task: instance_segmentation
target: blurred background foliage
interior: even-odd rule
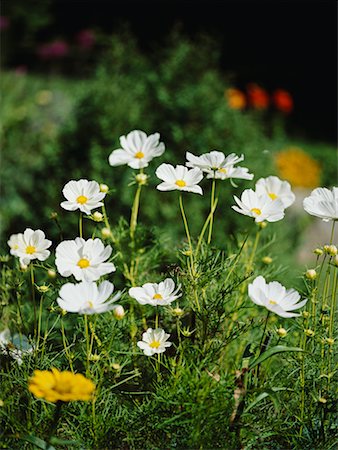
[[[1,248],[7,251],[5,242],[10,234],[23,231],[26,227],[41,228],[55,243],[59,238],[59,231],[50,213],[57,212],[65,237],[73,237],[77,217],[61,209],[62,188],[69,179],[87,178],[108,184],[111,190],[107,205],[109,216],[117,223],[120,215],[128,217],[135,186],[129,186],[133,179],[132,170],[126,167],[111,168],[108,163],[109,152],[119,147],[118,137],[134,129],[142,129],[148,134],[158,131],[167,148],[165,154],[151,163],[146,171],[150,176],[149,186],[143,194],[140,219],[146,226],[160,225],[173,239],[184,234],[177,219],[179,212],[175,193],[163,194],[153,189],[158,182],[154,174],[155,168],[162,162],[185,164],[185,151],[200,154],[216,149],[227,153],[245,154],[244,166],[256,175],[253,183],[240,180],[236,189],[227,182],[221,184],[220,201],[216,219],[215,238],[221,246],[225,236],[249,227],[252,223],[229,208],[233,203],[233,194],[239,195],[244,188],[253,187],[258,178],[274,174],[289,180],[295,189],[303,193],[319,185],[331,186],[336,178],[336,153],[333,144],[306,139],[302,130],[297,134],[288,132],[294,106],[292,98],[284,104],[276,100],[275,94],[253,84],[236,90],[236,76],[221,68],[222,49],[217,37],[207,33],[189,35],[179,26],[174,26],[164,41],[154,42],[146,49],[131,31],[128,23],[124,23],[113,33],[95,28],[74,31],[72,41],[65,40],[56,26],[53,9],[57,3],[50,1],[36,4],[31,10],[21,1],[6,4],[1,20],[3,53],[1,126],[2,168]],[[189,194],[185,199],[193,233],[198,233],[209,208],[209,201]],[[299,218],[296,210],[290,214],[289,228],[276,223],[273,230],[285,237],[283,252],[298,245],[295,229],[303,227],[308,219]],[[207,198],[210,187],[206,179],[202,184]],[[15,32],[19,27],[23,38],[15,39]]]

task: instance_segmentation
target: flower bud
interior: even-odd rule
[[[103,220],[103,214],[101,214],[101,213],[97,211],[92,214],[92,219],[96,222],[102,222]]]
[[[327,399],[323,397],[320,397],[318,400],[318,402],[323,403],[323,404],[327,403]]]
[[[332,338],[326,338],[326,341],[328,345],[332,346],[334,344],[335,340]]]
[[[41,293],[45,293],[48,292],[49,288],[47,285],[40,285],[42,286],[37,286],[37,290]]]
[[[115,370],[117,371],[121,370],[121,365],[118,363],[112,363],[111,367]]]
[[[337,254],[334,258],[333,262],[335,266],[336,265],[338,268],[338,256]]]
[[[183,335],[183,336],[188,337],[190,337],[194,332],[195,331],[190,331],[188,327],[187,328],[183,328],[181,331]]]
[[[148,175],[147,175],[143,173],[140,173],[135,176],[136,182],[140,185],[146,185],[148,179]]]
[[[313,269],[308,269],[305,274],[306,278],[310,280],[315,280],[317,276],[317,272]]]
[[[313,335],[315,334],[313,330],[309,329],[305,329],[304,332],[306,335],[306,336],[311,337],[315,336]]]
[[[177,317],[181,317],[184,313],[184,311],[179,307],[175,307],[177,308],[173,308],[171,311],[173,315]]]
[[[334,245],[329,245],[328,248],[328,254],[332,256],[336,256],[338,252],[337,247]]]
[[[282,338],[284,338],[287,334],[287,330],[281,327],[281,329],[280,327],[277,331],[277,334]]]
[[[267,256],[266,256],[262,258],[262,261],[263,263],[268,265],[272,263],[272,261],[273,261],[271,257]]]
[[[61,309],[61,315],[64,316],[67,314],[67,311],[63,309]]]
[[[108,238],[112,236],[111,231],[110,232],[109,228],[105,227],[103,229],[102,227],[101,233],[103,238]]]
[[[101,192],[103,193],[107,193],[109,190],[109,189],[108,185],[104,184],[100,184],[99,187]]]
[[[90,354],[89,359],[90,361],[97,362],[99,359],[100,361],[100,355],[99,355],[95,353],[96,354]]]
[[[182,254],[186,256],[191,256],[192,255],[192,251],[190,250],[186,250],[188,251],[182,251]]]
[[[303,311],[302,314],[304,318],[309,318],[310,317],[310,313],[307,311]]]
[[[313,252],[314,254],[319,255],[319,256],[323,254],[323,250],[319,248],[316,248]]]
[[[0,400],[0,407],[3,407],[4,406],[4,402],[1,398]]]
[[[53,212],[50,214],[50,218],[53,220],[56,220],[58,217],[58,213],[57,212]]]
[[[56,270],[51,269],[50,268],[47,272],[48,277],[52,279],[55,279],[57,275],[55,271]]]
[[[116,305],[113,310],[114,317],[118,320],[119,320],[123,319],[125,315],[125,311],[122,305]]]

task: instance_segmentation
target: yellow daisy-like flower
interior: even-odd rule
[[[319,186],[321,171],[320,164],[301,149],[296,147],[291,147],[280,152],[276,156],[276,164],[280,177],[290,182],[292,186],[296,187],[313,188]]]
[[[39,398],[43,398],[46,400],[54,403],[58,401],[69,402],[67,401],[86,400],[91,400],[95,387],[94,383],[81,374],[74,374],[69,371],[60,372],[57,368],[52,368],[51,371],[47,371],[35,370],[33,376],[29,381],[29,391]]]

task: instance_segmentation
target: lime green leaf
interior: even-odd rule
[[[275,396],[274,394],[277,392],[281,391],[292,390],[292,389],[284,387],[273,387],[263,392],[259,395],[246,407],[245,412],[247,412],[255,406],[261,401],[267,397],[270,396],[274,404],[276,410],[278,410],[278,405],[279,407],[278,401]]]
[[[55,447],[54,447],[50,445],[45,441],[35,436],[31,435],[27,435],[20,437],[21,438],[19,439],[33,444],[38,448],[44,450],[56,450]]]
[[[269,349],[262,354],[257,358],[249,365],[249,369],[251,369],[260,364],[275,354],[283,352],[303,352],[303,349],[302,349],[298,347],[276,346]]]

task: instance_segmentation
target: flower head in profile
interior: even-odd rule
[[[146,133],[140,130],[135,130],[124,136],[120,136],[120,142],[121,148],[114,150],[109,157],[109,164],[112,166],[117,166],[126,164],[133,169],[138,169],[147,167],[150,161],[155,157],[161,156],[165,150],[165,143],[159,142],[160,136],[159,132],[148,136],[147,137]]]
[[[100,239],[89,239],[86,241],[82,238],[79,237],[74,240],[63,241],[56,247],[56,259],[55,261],[58,271],[62,276],[67,277],[73,274],[77,281],[97,281],[101,276],[115,271],[116,269],[114,264],[106,261],[111,256],[112,249],[109,245],[105,247]]]
[[[245,108],[247,103],[245,94],[241,91],[238,89],[234,88],[230,88],[225,91],[225,98],[227,99],[229,107],[232,109],[238,109],[240,110]]]
[[[280,199],[286,209],[288,207],[295,202],[295,196],[291,189],[290,184],[286,181],[281,181],[278,177],[274,176],[270,176],[268,177],[259,179],[256,184],[255,189],[258,195],[266,194],[273,200]]]
[[[82,212],[89,215],[93,209],[95,209],[103,205],[102,201],[106,194],[101,191],[99,184],[95,181],[89,181],[85,179],[81,179],[77,181],[72,180],[67,183],[62,190],[64,197],[68,200],[61,203],[61,207],[65,209],[70,211],[74,211],[78,209]]]
[[[250,105],[254,108],[260,110],[262,110],[268,108],[270,101],[269,96],[265,89],[261,88],[261,87],[254,83],[250,83],[247,87],[248,100]]]
[[[140,287],[133,287],[129,289],[129,295],[133,298],[137,300],[137,302],[143,305],[148,304],[154,306],[161,306],[168,305],[178,298],[183,294],[179,293],[181,286],[180,284],[175,290],[175,284],[173,280],[168,278],[163,281],[159,283],[147,283]]]
[[[166,348],[171,347],[172,343],[168,341],[170,334],[166,334],[163,329],[159,328],[153,330],[152,328],[148,328],[146,332],[143,333],[142,337],[142,341],[137,341],[137,346],[143,351],[146,356],[150,356],[161,353],[165,352]]]
[[[114,289],[114,285],[108,281],[104,281],[98,285],[94,282],[83,281],[77,284],[67,283],[61,287],[57,301],[58,304],[64,311],[81,314],[98,314],[112,310],[116,305],[112,304],[121,297],[121,293],[117,292],[114,297],[110,298]]]
[[[198,168],[207,174],[207,178],[226,179],[232,178],[253,179],[253,174],[248,173],[248,169],[243,167],[234,167],[235,164],[244,160],[244,155],[238,156],[233,153],[227,156],[223,153],[218,151],[212,151],[200,156],[196,156],[189,152],[186,153],[186,158],[188,162],[186,164],[187,167]]]
[[[302,307],[307,303],[307,299],[299,302],[300,298],[300,294],[296,290],[292,289],[288,290],[276,280],[267,284],[263,276],[258,276],[248,287],[248,294],[251,300],[256,304],[260,306],[263,306],[281,317],[287,318],[299,316],[301,314],[290,312]]]
[[[31,379],[30,377],[28,388],[30,392],[34,394],[37,398],[41,398],[54,403],[60,401],[67,402],[81,400],[91,400],[95,389],[94,383],[81,374],[75,374],[69,371],[60,372],[57,368],[52,368],[51,371],[43,370],[35,370]]]
[[[163,182],[158,185],[157,189],[161,191],[167,191],[176,190],[197,193],[201,195],[203,194],[202,188],[197,184],[202,180],[203,176],[202,172],[199,168],[195,168],[190,170],[186,167],[181,165],[178,165],[175,167],[169,164],[164,163],[159,166],[156,171],[156,176]]]
[[[21,365],[23,356],[33,351],[33,346],[29,342],[26,336],[20,334],[16,334],[12,335],[9,329],[4,329],[0,334],[0,352],[5,355],[7,355],[17,361],[18,364]]]
[[[304,210],[309,214],[321,218],[323,221],[338,220],[338,187],[334,187],[330,190],[326,188],[320,188],[313,189],[310,196],[304,199],[303,204]]]
[[[240,199],[234,196],[237,205],[231,206],[234,210],[244,215],[254,218],[257,223],[265,221],[271,222],[275,222],[281,220],[284,216],[284,206],[280,199],[273,200],[266,194],[260,195],[256,192],[251,189],[247,189],[243,191]]]
[[[51,245],[53,243],[49,240],[45,239],[45,235],[43,231],[39,230],[33,230],[28,228],[22,233],[12,235],[8,241],[8,245],[10,246],[10,253],[20,259],[20,265],[28,265],[32,260],[37,259],[40,261],[45,261],[49,256],[51,251],[47,250]]]
[[[291,95],[288,91],[281,89],[277,89],[273,94],[272,99],[273,97],[273,102],[276,108],[282,112],[286,114],[288,114],[292,112],[294,104],[293,99]]]

